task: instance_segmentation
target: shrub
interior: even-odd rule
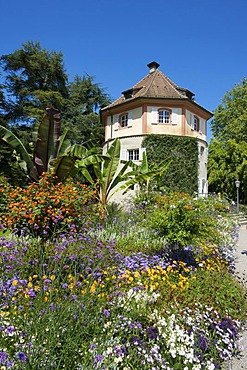
[[[76,230],[77,226],[84,220],[89,211],[91,215],[90,219],[92,219],[92,211],[96,206],[92,204],[95,199],[95,192],[85,185],[78,182],[76,183],[69,179],[62,183],[55,183],[56,179],[53,174],[44,174],[38,182],[33,182],[26,188],[16,187],[12,187],[5,184],[1,192],[5,204],[0,215],[0,221],[6,228],[10,228],[18,231],[23,230],[28,234],[34,236],[39,236],[45,239],[59,232],[72,228]]]
[[[194,198],[188,194],[180,193],[173,193],[169,195],[160,196],[157,201],[157,205],[151,213],[147,217],[147,221],[148,227],[157,231],[166,238],[167,242],[178,248],[182,247],[183,248],[192,244],[195,245],[205,241],[209,242],[216,239],[217,233],[217,220],[218,214],[215,210],[213,201],[203,198]]]

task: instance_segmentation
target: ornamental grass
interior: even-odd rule
[[[146,218],[153,211],[137,207],[129,212],[119,210],[102,221],[96,204],[92,202],[93,192],[85,187],[76,187],[74,202],[68,202],[71,186],[69,182],[65,199],[59,198],[58,207],[52,206],[53,212],[62,205],[68,205],[68,213],[64,213],[71,221],[65,225],[58,223],[48,236],[42,232],[38,236],[33,230],[38,220],[27,226],[25,217],[21,222],[16,208],[10,218],[14,226],[14,233],[2,234],[0,241],[0,359],[1,369],[69,369],[73,370],[86,369],[152,370],[157,369],[175,370],[220,369],[225,360],[230,360],[238,351],[238,340],[246,315],[246,304],[244,287],[233,277],[234,265],[234,251],[237,241],[237,224],[226,216],[212,211],[213,203],[209,208],[210,226],[214,216],[215,239],[211,235],[210,240],[197,238],[196,242],[175,246],[167,241],[162,233],[150,229],[143,218],[144,211]],[[51,195],[59,189],[50,185],[46,189],[46,199],[51,203]],[[2,232],[6,231],[7,222],[6,213],[2,213],[6,226],[2,226]],[[41,208],[43,220],[52,214],[45,215],[45,208]],[[16,200],[23,196],[21,191]],[[72,203],[80,202],[81,207]],[[44,230],[41,222],[39,228]]]

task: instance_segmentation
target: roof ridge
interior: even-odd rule
[[[162,77],[163,78],[165,79],[168,84],[169,82],[169,84],[171,87],[173,89],[180,95],[184,97],[183,94],[181,94],[178,90],[180,87],[171,80],[161,71],[159,71]]]
[[[148,86],[146,87],[147,86],[143,86],[145,89],[145,93],[144,93],[145,95],[148,91],[154,80],[157,70],[154,72],[153,71],[153,75],[151,79],[150,77],[150,81]],[[145,76],[144,79],[149,77],[149,74]]]

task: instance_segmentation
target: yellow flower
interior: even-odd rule
[[[90,289],[90,292],[93,293],[94,293],[96,289],[97,283],[98,282],[94,281]]]
[[[134,274],[135,279],[136,278],[139,278],[140,276],[139,270],[138,272],[137,270]]]
[[[12,282],[12,286],[17,286],[18,282],[17,280],[13,280]]]

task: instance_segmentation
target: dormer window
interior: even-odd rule
[[[169,110],[165,110],[161,109],[159,110],[158,111],[158,122],[161,124],[170,124],[171,118],[171,112]]]

